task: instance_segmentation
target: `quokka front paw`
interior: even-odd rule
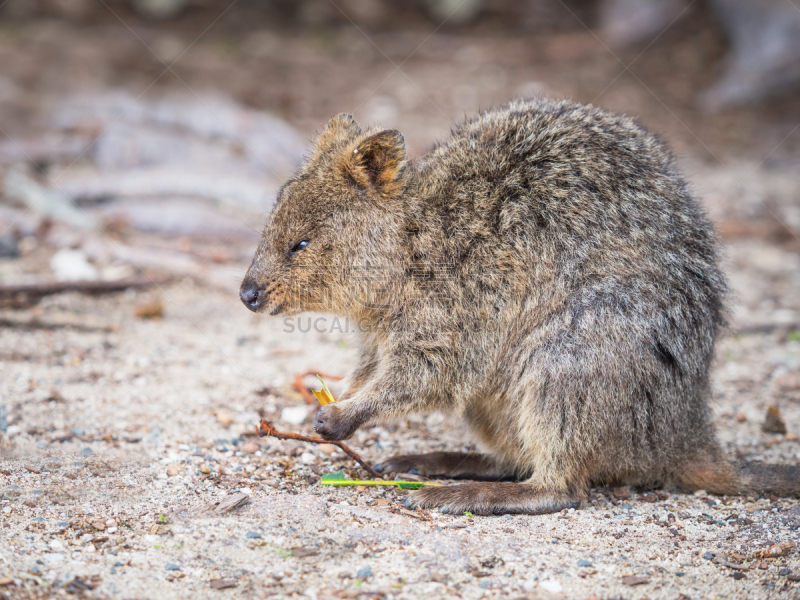
[[[435,452],[426,454],[399,455],[392,457],[381,463],[374,466],[377,471],[383,473],[407,473],[432,478],[444,478],[495,481],[516,479],[515,474],[509,469],[505,469],[489,456],[476,453]]]
[[[358,421],[349,417],[345,411],[335,404],[329,404],[320,409],[315,415],[314,426],[315,431],[324,439],[333,441],[344,440],[351,436],[360,425]]]

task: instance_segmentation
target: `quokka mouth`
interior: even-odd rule
[[[282,312],[285,307],[286,302],[282,302],[277,305],[269,309],[268,312],[269,315],[272,316],[278,315],[281,311]]]

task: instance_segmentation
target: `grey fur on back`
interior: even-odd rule
[[[466,417],[488,442],[502,438],[501,457],[521,468],[534,469],[546,455],[554,460],[553,469],[597,480],[615,480],[624,477],[661,478],[678,462],[715,445],[707,410],[708,374],[723,316],[726,282],[718,267],[719,252],[710,223],[690,194],[665,145],[627,118],[568,102],[518,102],[465,123],[418,165],[415,175],[423,196],[413,204],[420,231],[409,238],[409,250],[416,273],[429,263],[454,266],[450,306],[440,313],[451,315],[445,328],[437,318],[434,339],[444,331],[461,339],[428,352],[431,363],[448,363],[460,376],[460,388],[483,390],[498,401],[473,400],[478,410],[462,407]],[[473,355],[469,371],[460,369],[455,363],[466,347]],[[542,453],[541,432],[547,430],[550,447]]]

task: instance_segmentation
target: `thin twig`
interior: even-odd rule
[[[373,477],[378,479],[382,479],[381,474],[374,470],[370,464],[363,460],[360,456],[341,441],[330,441],[317,437],[305,436],[300,434],[283,432],[276,430],[267,420],[261,420],[259,425],[256,430],[259,437],[270,436],[278,438],[276,439],[302,441],[317,444],[331,444],[340,448],[351,458],[357,462]]]
[[[304,379],[306,376],[315,375],[328,379],[336,381],[342,380],[344,376],[327,374],[314,371],[306,371],[308,372],[301,373],[297,375],[293,383],[293,387],[301,394],[306,403],[313,406],[318,404],[317,400],[313,398],[311,392],[310,394],[309,389],[304,383]]]

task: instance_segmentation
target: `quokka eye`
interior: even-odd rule
[[[310,243],[310,239],[303,239],[298,242],[291,248],[290,253],[290,254],[294,254],[302,250]]]

